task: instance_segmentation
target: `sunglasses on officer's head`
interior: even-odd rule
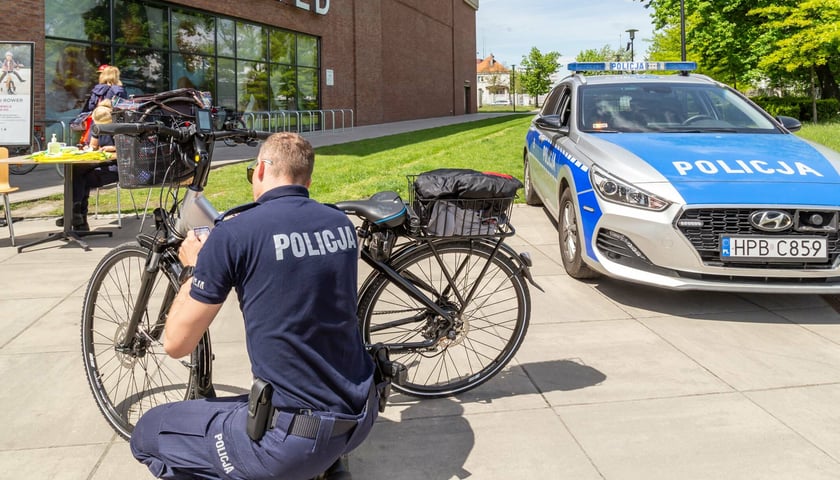
[[[246,172],[246,176],[248,183],[253,183],[253,175],[257,165],[261,161],[258,159],[254,159],[254,161],[250,163],[247,167]],[[273,166],[273,162],[268,160],[262,160],[262,162]]]

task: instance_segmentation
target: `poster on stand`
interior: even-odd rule
[[[32,141],[33,129],[33,80],[34,42],[13,42],[0,40],[0,55],[3,55],[0,70],[0,145],[6,146],[25,145],[30,145]]]

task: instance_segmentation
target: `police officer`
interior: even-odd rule
[[[210,235],[198,237],[190,231],[180,250],[180,259],[186,267],[182,286],[170,310],[164,334],[164,348],[175,359],[190,354],[219,311],[230,290],[235,288],[244,318],[247,348],[255,381],[250,400],[268,398],[270,413],[249,406],[248,395],[230,398],[192,400],[161,405],[146,412],[138,421],[130,442],[133,455],[160,478],[283,479],[310,479],[329,469],[340,470],[340,457],[360,444],[368,434],[377,415],[375,390],[372,386],[373,363],[365,348],[356,322],[357,244],[354,227],[345,214],[308,198],[315,155],[309,142],[296,134],[278,133],[265,140],[254,165],[248,169],[256,202],[217,224]]]

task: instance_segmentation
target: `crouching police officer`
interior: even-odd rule
[[[190,354],[219,311],[230,290],[235,288],[244,318],[247,348],[255,380],[250,395],[176,402],[152,408],[140,418],[130,440],[132,452],[157,478],[284,479],[310,479],[329,469],[341,472],[340,457],[359,445],[368,434],[377,415],[377,395],[372,387],[373,363],[365,348],[356,322],[357,240],[352,224],[344,213],[310,199],[308,195],[315,155],[310,144],[297,134],[277,133],[265,140],[255,164],[248,171],[255,202],[217,225],[210,235],[199,238],[190,231],[179,252],[181,262],[188,267],[183,285],[171,307],[164,334],[164,348],[169,355],[177,358]],[[350,478],[346,470],[338,478]]]

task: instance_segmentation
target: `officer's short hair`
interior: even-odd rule
[[[259,159],[271,161],[272,165],[266,165],[276,176],[286,176],[298,184],[306,184],[311,178],[314,166],[314,150],[310,143],[298,134],[286,132],[272,134],[263,144],[259,153]]]

